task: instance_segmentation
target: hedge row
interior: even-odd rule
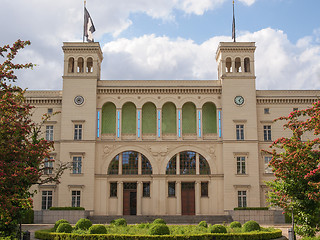
[[[267,207],[236,207],[238,208],[234,208],[234,210],[269,210],[269,208]]]
[[[177,240],[253,240],[267,240],[279,238],[283,235],[281,230],[276,230],[273,232],[261,232],[239,233],[220,234],[216,233],[210,234],[188,235],[172,235],[152,236],[140,235],[142,236],[135,235],[97,234],[78,234],[58,233],[54,233],[42,230],[40,230],[35,232],[35,237],[39,239],[48,240],[110,240],[171,240],[169,239]]]
[[[85,208],[81,207],[50,207],[49,210],[85,210]]]

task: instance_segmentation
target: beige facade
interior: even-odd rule
[[[320,91],[282,91],[256,90],[254,61],[255,43],[249,42],[221,42],[215,55],[218,66],[218,80],[202,81],[136,81],[100,80],[101,64],[103,58],[99,43],[63,43],[64,58],[63,91],[28,91],[26,95],[27,101],[34,106],[34,120],[39,120],[44,113],[62,111],[46,122],[43,130],[44,138],[55,140],[55,149],[51,156],[58,161],[72,162],[73,169],[64,173],[60,185],[48,185],[37,187],[38,193],[34,198],[34,209],[39,210],[54,206],[81,206],[97,215],[222,215],[236,207],[241,206],[255,207],[266,206],[265,197],[266,188],[264,182],[272,179],[273,175],[266,166],[269,156],[260,151],[267,148],[273,140],[288,134],[283,129],[281,122],[272,122],[277,117],[287,115],[296,108],[303,109],[310,106],[320,96]]]

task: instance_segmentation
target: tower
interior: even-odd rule
[[[218,76],[222,86],[222,111],[223,151],[224,173],[224,186],[225,210],[230,210],[238,206],[237,199],[245,196],[247,205],[252,207],[260,205],[259,172],[258,154],[259,150],[258,145],[256,100],[255,77],[254,59],[255,43],[251,42],[221,42],[216,53],[216,58],[218,65]]]

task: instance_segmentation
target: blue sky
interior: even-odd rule
[[[87,6],[96,27],[94,35],[95,41],[100,42],[104,56],[102,67],[102,79],[157,80],[198,80],[217,79],[215,52],[220,41],[231,41],[232,7],[232,0],[87,0]],[[257,89],[320,89],[320,19],[319,14],[320,0],[235,0],[235,6],[237,41],[256,41],[256,65]],[[3,24],[0,40],[0,45],[11,43],[18,39],[31,40],[32,45],[21,52],[18,61],[36,63],[34,70],[20,71],[18,84],[25,88],[34,89],[62,89],[63,55],[61,47],[63,42],[82,41],[83,17],[83,0],[57,0],[53,1],[35,0],[1,0],[2,13],[0,19]]]

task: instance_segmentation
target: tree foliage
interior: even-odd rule
[[[58,166],[59,170],[54,176],[44,177],[44,159],[49,157],[49,153],[53,148],[53,142],[40,138],[41,124],[37,124],[31,120],[32,112],[31,114],[32,107],[25,102],[24,94],[24,90],[14,84],[17,78],[13,71],[20,69],[32,68],[34,65],[30,63],[24,64],[15,64],[13,61],[19,50],[30,44],[31,42],[18,40],[11,46],[7,45],[0,48],[0,56],[4,58],[4,62],[0,66],[0,218],[0,234],[7,235],[15,231],[15,229],[24,211],[32,207],[30,188],[33,184],[40,184],[48,182],[57,182],[66,166],[62,164]],[[42,121],[47,120],[48,116],[44,116]]]
[[[312,107],[304,110],[297,110],[293,112],[287,117],[282,117],[276,120],[284,120],[288,122],[283,126],[292,132],[292,136],[288,138],[282,137],[273,142],[271,146],[272,150],[267,152],[272,155],[272,159],[270,163],[276,179],[267,183],[271,190],[269,193],[269,200],[272,205],[281,207],[287,212],[293,211],[296,225],[296,230],[299,235],[310,236],[314,236],[316,232],[320,230],[320,156],[319,145],[320,141],[319,137],[320,131],[320,101],[314,103]]]

